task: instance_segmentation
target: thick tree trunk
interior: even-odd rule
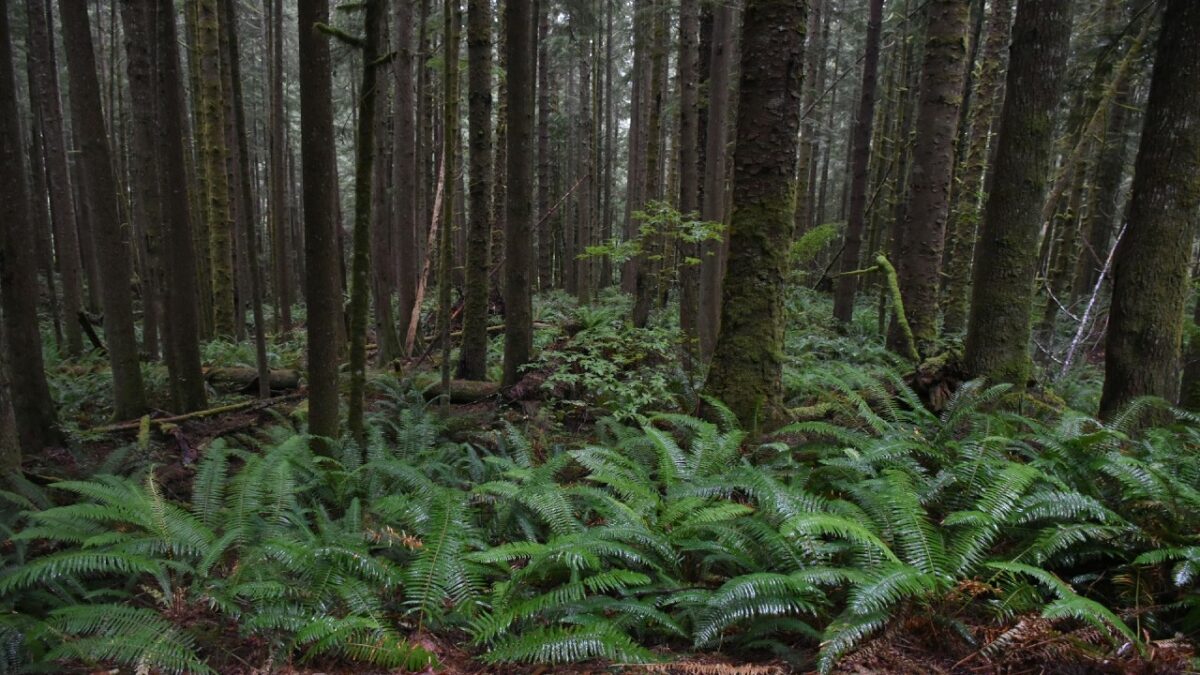
[[[376,144],[375,140],[377,104],[378,63],[383,19],[386,15],[384,0],[366,0],[363,27],[362,67],[356,136],[355,196],[350,306],[349,357],[350,385],[348,399],[348,425],[351,436],[363,448],[367,442],[364,421],[364,400],[366,381],[366,344],[371,288],[370,278],[372,195]],[[260,375],[260,386],[266,387],[267,379]]]
[[[73,319],[83,307],[82,265],[77,230],[71,178],[68,163],[57,67],[53,45],[51,20],[52,14],[48,0],[25,0],[28,25],[27,40],[27,56],[32,74],[30,86],[35,90],[36,115],[42,131],[50,204],[58,266],[62,286],[65,323],[66,353],[72,357],[82,354],[82,335],[78,322]]]
[[[848,217],[840,261],[841,273],[858,269],[866,216],[871,140],[873,129],[882,21],[882,0],[870,0],[858,111],[854,127],[851,160],[851,180]],[[853,313],[858,280],[855,276],[839,276],[835,284],[834,301],[834,318],[843,324],[849,323]]]
[[[420,264],[418,228],[423,219],[418,214],[417,177],[420,169],[414,112],[415,96],[413,79],[414,57],[412,26],[412,0],[396,0],[395,23],[395,94],[393,164],[394,168],[393,196],[397,255],[398,336],[408,335],[410,317],[412,313]]]
[[[337,439],[339,422],[337,378],[338,370],[338,325],[341,320],[341,294],[339,288],[334,196],[335,170],[330,49],[327,38],[317,25],[329,22],[329,0],[298,0],[301,134],[304,224],[305,278],[307,310],[309,404],[309,433]]]
[[[660,163],[663,155],[662,128],[665,83],[664,74],[666,56],[667,24],[666,9],[660,0],[650,0],[653,30],[650,40],[650,77],[645,153],[641,171],[643,182],[641,209],[647,202],[661,199],[662,192]],[[643,237],[641,253],[636,263],[635,303],[633,311],[633,324],[638,327],[645,327],[654,303],[658,280],[656,260],[661,259],[662,249],[661,236]]]
[[[113,376],[114,416],[121,420],[141,414],[146,405],[135,334],[130,283],[131,277],[128,234],[118,217],[116,181],[104,122],[87,9],[83,3],[61,0],[60,6],[73,105],[78,107],[81,126],[75,130],[81,140],[81,158],[87,178],[86,187],[97,249],[105,262],[100,268],[106,339]]]
[[[443,225],[437,246],[438,258],[438,338],[441,349],[440,373],[443,391],[448,391],[451,377],[451,347],[450,326],[454,217],[457,156],[459,152],[459,97],[458,74],[461,10],[458,0],[443,0],[443,103],[442,136],[443,166],[442,180],[444,193],[441,215]],[[450,398],[443,396],[441,405],[442,415],[448,415]]]
[[[742,64],[739,99],[728,276],[725,283],[721,327],[706,388],[709,394],[724,402],[748,429],[755,430],[782,417],[782,355],[784,331],[784,280],[793,224],[792,179],[796,153],[807,2],[791,0],[748,0],[744,14]]]
[[[0,453],[0,470],[20,467],[21,453],[34,454],[62,440],[57,428],[55,408],[46,383],[37,314],[37,281],[35,259],[25,253],[33,237],[29,213],[24,160],[17,102],[17,94],[7,0],[0,0],[0,202],[5,205],[5,226],[0,229],[0,295],[4,317],[3,346],[6,350],[11,387],[10,391],[19,447]]]
[[[469,177],[469,214],[466,255],[467,259],[463,317],[463,339],[457,377],[469,380],[486,380],[488,342],[487,331],[487,312],[489,293],[489,250],[491,203],[492,133],[491,106],[491,27],[492,21],[490,0],[468,0],[467,37],[468,59],[468,126],[470,154]]]
[[[982,208],[985,199],[984,180],[987,174],[989,150],[996,112],[1001,103],[1002,75],[1012,22],[1012,2],[993,2],[986,30],[986,36],[978,66],[969,119],[969,138],[962,169],[957,179],[951,213],[951,230],[945,264],[946,273],[943,322],[943,335],[959,335],[965,328],[970,287],[971,265]]]
[[[1116,251],[1113,270],[1113,296],[1106,345],[1105,378],[1100,407],[1101,416],[1110,418],[1138,396],[1155,395],[1173,401],[1178,391],[1183,312],[1189,289],[1188,263],[1195,230],[1195,216],[1200,199],[1200,57],[1193,40],[1200,32],[1200,4],[1189,0],[1168,0],[1163,18],[1143,130],[1135,167],[1127,230]]]
[[[1014,27],[1005,98],[1000,120],[993,182],[989,194],[976,252],[965,358],[968,372],[1024,387],[1030,372],[1029,345],[1031,334],[1030,318],[1042,202],[1049,174],[1054,115],[1065,70],[1071,27],[1070,1],[1062,0],[1019,0]]]
[[[938,301],[945,229],[947,220],[960,106],[968,54],[966,36],[969,23],[969,0],[933,0],[927,9],[928,17],[920,99],[916,122],[917,141],[913,153],[912,176],[909,187],[909,204],[900,247],[899,281],[908,321],[919,353],[923,356],[931,356],[936,348],[938,332]]]
[[[376,88],[374,147],[375,157],[372,174],[371,286],[374,309],[373,323],[377,347],[376,363],[382,368],[401,355],[402,349],[396,327],[392,300],[395,295],[398,272],[396,264],[398,243],[396,219],[393,215],[394,199],[391,188],[393,172],[395,141],[389,134],[393,129],[394,118],[390,117],[390,92],[395,72],[391,71],[376,74]],[[385,54],[396,54],[395,49],[389,52],[388,37],[388,0],[381,0],[382,6],[378,29],[381,33],[379,52]]]
[[[509,97],[506,118],[508,148],[506,155],[508,180],[505,219],[505,341],[502,385],[509,388],[519,380],[521,368],[530,360],[532,348],[532,317],[531,288],[534,275],[532,243],[533,193],[532,153],[534,80],[533,20],[531,0],[509,0],[505,6],[507,83]]]

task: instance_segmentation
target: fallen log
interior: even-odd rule
[[[499,383],[487,381],[479,381],[455,379],[450,381],[450,402],[458,404],[473,403],[497,395],[500,389]],[[443,392],[440,382],[435,382],[423,391],[426,400],[434,400],[440,397]]]
[[[151,418],[145,417],[137,419],[94,428],[88,431],[96,433],[108,433],[124,431],[135,431],[140,429],[145,422],[152,427],[156,425],[161,429],[165,425],[176,425],[190,420],[204,418],[232,412],[246,412],[263,409],[281,403],[302,399],[306,396],[306,392],[295,392],[293,393],[266,399],[252,399],[236,403],[179,415],[157,418]]]
[[[258,393],[258,372],[256,368],[214,367],[206,370],[204,374],[206,381],[216,389],[246,393]],[[298,389],[300,381],[300,376],[298,371],[290,369],[279,369],[269,371],[269,388],[273,391],[284,391]]]

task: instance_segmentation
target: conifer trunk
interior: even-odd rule
[[[504,267],[505,333],[503,385],[510,388],[521,378],[521,368],[530,360],[532,348],[532,312],[531,295],[532,279],[536,274],[533,264],[532,238],[533,198],[533,170],[532,163],[534,76],[535,65],[532,0],[506,0],[505,15],[508,106],[506,112],[507,142],[507,188],[505,222],[505,262]]]
[[[469,221],[467,230],[466,275],[463,316],[463,334],[458,377],[470,380],[486,379],[486,361],[488,345],[487,326],[487,310],[489,294],[489,241],[490,237],[492,148],[491,91],[491,15],[490,0],[468,0],[467,33],[468,67],[468,125],[470,156],[468,198]]]

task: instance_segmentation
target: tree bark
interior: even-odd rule
[[[1065,0],[1019,0],[1014,26],[1005,96],[998,135],[993,184],[988,196],[976,253],[965,356],[968,372],[1024,388],[1030,373],[1029,345],[1031,334],[1030,320],[1041,206],[1049,177],[1054,115],[1063,78],[1071,29],[1070,3]]]
[[[783,405],[782,374],[784,323],[784,280],[793,224],[792,177],[796,155],[807,2],[791,0],[748,0],[744,15],[741,80],[739,90],[737,144],[734,156],[734,181],[728,276],[724,288],[721,328],[706,389],[709,394],[724,402],[748,429],[755,430],[780,419]]]
[[[858,268],[865,225],[871,145],[873,130],[882,22],[882,0],[870,0],[858,110],[855,122],[851,158],[851,180],[848,217],[840,261],[840,272],[848,272]],[[848,324],[852,317],[858,281],[854,276],[843,275],[836,278],[834,296],[834,318],[842,324]]]
[[[532,152],[534,74],[533,23],[531,0],[509,0],[505,6],[507,81],[509,96],[506,119],[508,149],[506,155],[508,180],[505,215],[505,338],[502,386],[511,387],[520,379],[521,369],[530,359],[532,348],[532,323],[531,284],[534,274],[532,244],[533,185]]]
[[[463,316],[463,338],[458,373],[459,379],[482,380],[486,378],[488,342],[487,331],[487,312],[489,293],[489,240],[490,236],[492,147],[491,92],[491,15],[490,0],[468,0],[467,35],[468,63],[468,115],[470,158],[469,173],[469,214],[466,257],[466,281]]]
[[[729,125],[730,81],[733,47],[733,9],[726,5],[720,5],[713,10],[713,22],[707,87],[708,99],[705,130],[705,158],[701,208],[701,220],[724,224],[726,220],[726,159]],[[700,355],[704,362],[711,358],[719,330],[721,313],[721,292],[723,273],[723,249],[727,236],[724,232],[720,240],[705,243],[701,250],[701,317],[699,321]]]
[[[56,59],[53,46],[52,14],[49,0],[26,0],[25,4],[28,23],[27,54],[33,76],[30,87],[36,90],[36,112],[42,132],[55,245],[63,295],[64,330],[67,354],[75,358],[83,353],[82,333],[74,318],[83,307],[82,264],[75,215],[71,176],[69,171]]]
[[[4,316],[3,346],[6,350],[10,379],[12,404],[19,447],[0,454],[0,470],[20,467],[21,452],[29,456],[61,441],[54,405],[46,382],[37,314],[37,276],[34,258],[24,253],[30,245],[33,235],[30,219],[19,117],[11,35],[8,16],[8,0],[0,0],[0,144],[0,202],[6,206],[5,226],[0,229],[0,296]]]
[[[906,311],[919,354],[926,357],[933,355],[938,337],[938,301],[943,249],[955,155],[954,150],[968,54],[966,36],[969,23],[969,0],[933,0],[927,9],[928,17],[920,99],[916,123],[917,142],[914,148],[908,207],[900,246],[899,280]]]
[[[292,285],[290,227],[287,202],[288,178],[285,156],[285,128],[287,124],[284,109],[283,74],[283,0],[267,0],[269,10],[265,18],[270,25],[269,114],[268,122],[269,136],[269,188],[268,209],[272,244],[276,333],[289,333],[292,327],[291,306],[293,300]]]
[[[959,335],[965,328],[970,288],[971,266],[983,203],[986,199],[984,181],[988,168],[989,150],[996,112],[1002,102],[1002,75],[1012,22],[1012,3],[1007,0],[993,3],[986,30],[986,36],[978,66],[969,123],[968,146],[954,192],[950,241],[945,263],[947,277],[944,297],[943,336]]]
[[[337,378],[338,370],[338,324],[341,320],[341,296],[339,288],[334,196],[335,169],[330,48],[327,39],[317,25],[329,22],[329,0],[298,0],[302,177],[303,183],[305,278],[307,313],[309,402],[309,433],[320,437],[337,438],[339,422]],[[326,452],[332,449],[322,442],[321,449]]]
[[[76,129],[82,152],[81,160],[86,176],[86,189],[97,249],[104,262],[99,268],[105,331],[113,377],[114,417],[122,419],[141,414],[146,406],[135,334],[130,284],[131,278],[128,235],[118,216],[116,183],[113,173],[113,165],[101,105],[101,99],[87,9],[83,3],[60,0],[60,6],[73,105],[78,107],[80,127]]]
[[[417,175],[420,169],[414,112],[415,108],[415,96],[413,79],[414,57],[412,26],[412,0],[396,0],[395,21],[396,60],[395,65],[395,120],[393,153],[394,173],[394,199],[393,203],[397,248],[397,296],[399,313],[397,331],[399,336],[407,336],[415,297],[420,264],[418,226],[422,220],[418,215]]]
[[[682,0],[681,5],[678,66],[680,95],[678,166],[679,186],[678,203],[680,212],[687,218],[696,217],[699,209],[699,164],[698,157],[699,119],[698,96],[698,66],[699,14],[696,0]],[[682,242],[680,253],[681,258],[679,303],[680,321],[685,350],[689,357],[688,368],[699,353],[700,292],[698,266],[689,262],[700,258],[699,244],[692,242]]]
[[[1178,391],[1183,312],[1189,289],[1188,259],[1195,232],[1195,214],[1200,202],[1200,81],[1200,50],[1195,49],[1194,38],[1200,31],[1200,4],[1187,0],[1168,0],[1160,33],[1142,135],[1134,172],[1127,231],[1119,244],[1114,258],[1112,303],[1106,343],[1105,378],[1100,407],[1101,417],[1110,418],[1139,396],[1151,395],[1174,401]]]

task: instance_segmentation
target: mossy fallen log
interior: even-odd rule
[[[219,390],[247,393],[256,393],[258,386],[258,371],[253,368],[227,367],[216,367],[205,370],[205,379],[210,385]],[[269,371],[269,388],[273,391],[284,391],[298,389],[300,382],[300,376],[298,371],[290,369],[279,369]]]

